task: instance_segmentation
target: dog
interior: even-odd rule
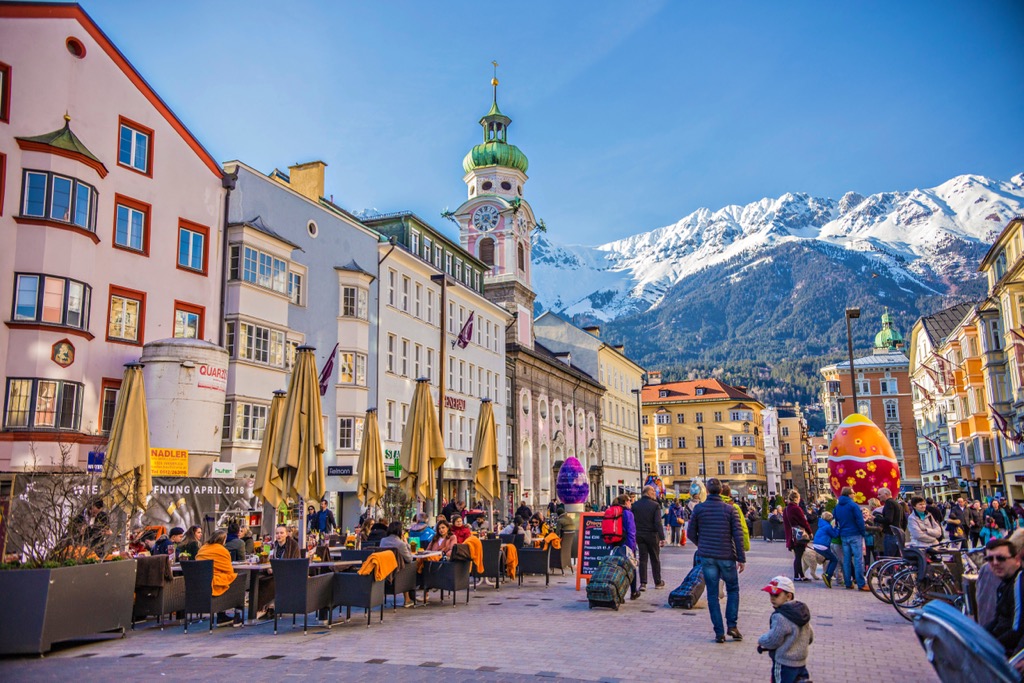
[[[817,571],[818,567],[822,567],[822,573],[824,573],[824,568],[828,561],[812,547],[808,545],[802,557],[802,563],[804,574],[814,580],[818,579]],[[833,581],[839,585],[843,583],[842,564],[840,559]]]

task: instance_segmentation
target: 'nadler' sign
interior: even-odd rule
[[[445,396],[444,403],[445,408],[461,411],[464,411],[466,407],[466,401],[465,399],[449,396]]]

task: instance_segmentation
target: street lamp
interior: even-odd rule
[[[853,406],[852,413],[858,412],[856,378],[854,370],[854,363],[851,321],[860,317],[860,308],[847,308],[845,311],[845,316],[847,332],[849,367],[851,380]]]
[[[706,484],[708,476],[706,464],[705,434],[703,425],[699,424],[697,427],[700,433],[700,438],[702,461],[703,479]]]
[[[644,444],[642,426],[641,388],[635,388],[630,391],[636,396],[637,408],[638,451],[639,455],[638,471],[639,475],[638,492],[642,489],[643,485],[644,455]]]

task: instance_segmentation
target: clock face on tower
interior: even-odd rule
[[[479,208],[473,215],[473,222],[475,227],[480,231],[485,232],[494,229],[497,225],[499,217],[499,212],[494,206],[486,205]]]

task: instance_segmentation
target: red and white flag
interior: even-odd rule
[[[465,322],[456,340],[454,341],[452,346],[458,345],[460,349],[465,349],[472,339],[473,331],[473,325],[475,312],[470,312],[469,316]]]
[[[333,374],[334,368],[334,359],[338,350],[339,342],[335,346],[325,363],[319,376],[319,388],[321,396],[325,395],[330,385],[330,380]]]
[[[1017,443],[1024,441],[1024,436],[1011,428],[1006,419],[992,404],[989,404],[990,413],[997,428],[1004,437],[1010,442]]]

